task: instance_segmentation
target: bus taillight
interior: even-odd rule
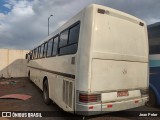
[[[101,99],[101,95],[99,94],[88,94],[80,93],[79,96],[79,102],[87,103],[94,102],[99,102]]]

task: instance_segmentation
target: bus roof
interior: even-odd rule
[[[111,8],[101,5],[96,4],[92,4],[88,6],[83,9],[78,13],[74,16],[68,20],[67,21],[66,23],[65,23],[56,30],[50,34],[51,35],[42,40],[39,45],[43,44],[45,42],[50,39],[54,36],[56,35],[65,29],[68,24],[69,26],[69,23],[74,24],[72,23],[76,22],[77,19],[74,19],[78,17],[80,18],[81,15],[87,11],[91,9],[98,9],[98,8],[106,10],[111,12],[114,13],[118,14],[126,18],[127,19],[131,20],[138,23],[139,22],[141,22],[145,24],[145,22],[138,18],[134,16],[123,12],[115,9]]]

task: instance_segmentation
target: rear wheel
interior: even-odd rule
[[[151,106],[155,106],[156,104],[156,96],[153,90],[151,88],[149,91],[149,103]]]
[[[43,99],[45,103],[45,104],[49,105],[51,102],[51,101],[49,97],[49,91],[48,80],[45,80],[43,84]]]

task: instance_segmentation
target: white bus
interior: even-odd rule
[[[59,107],[66,111],[83,115],[98,114],[129,109],[145,105],[148,100],[148,47],[147,28],[145,22],[135,17],[119,11],[104,6],[92,4],[84,9],[72,18],[52,34],[45,39],[43,44],[38,45],[35,49],[31,50],[28,65],[28,76],[43,92],[44,102],[48,105],[52,99]],[[96,112],[89,112],[94,111]]]

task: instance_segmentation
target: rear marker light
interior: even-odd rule
[[[139,100],[136,100],[135,103],[139,103]]]
[[[108,14],[111,13],[107,10],[101,9],[99,7],[97,12],[101,14]]]
[[[105,10],[101,9],[98,8],[98,13],[105,14]]]
[[[144,23],[140,22],[139,24],[140,26],[144,26]]]
[[[107,107],[108,108],[112,108],[112,104],[108,104]]]
[[[93,106],[89,106],[89,109],[93,109]]]

